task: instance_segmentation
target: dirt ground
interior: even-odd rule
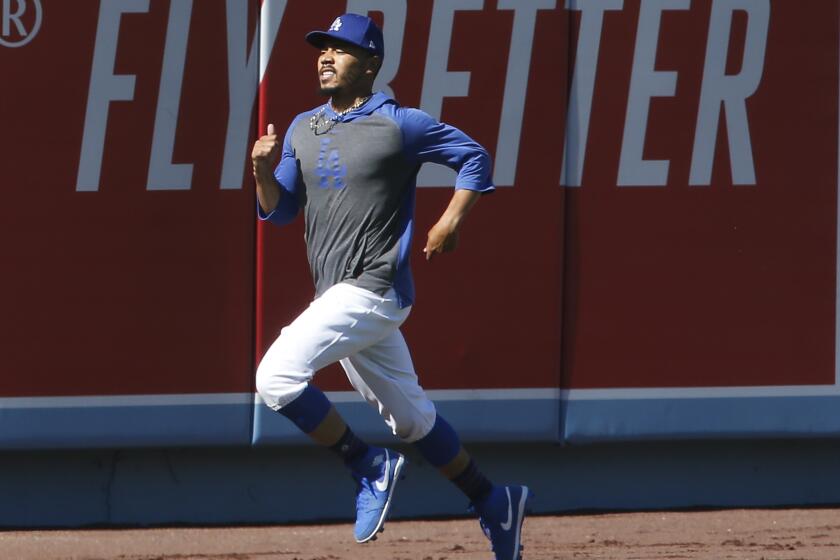
[[[352,527],[348,524],[298,526],[25,531],[0,531],[0,557],[4,560],[200,560],[340,560],[351,559],[392,560],[475,560],[492,558],[488,544],[475,521],[458,519],[445,521],[390,521],[376,542],[358,546],[352,540]],[[601,515],[533,516],[526,519],[524,530],[525,549],[522,560],[589,559],[655,559],[840,560],[840,509],[733,510],[723,511],[622,513]]]

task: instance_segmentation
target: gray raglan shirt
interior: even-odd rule
[[[414,302],[414,288],[409,263],[409,251],[413,230],[416,175],[423,163],[430,162],[447,165],[458,172],[455,188],[475,190],[484,193],[495,190],[490,177],[491,162],[486,150],[458,129],[437,121],[422,111],[402,107],[380,91],[360,107],[339,118],[328,104],[296,116],[286,133],[280,162],[274,173],[281,188],[281,198],[276,208],[266,215],[258,205],[259,218],[282,225],[291,221],[303,208],[308,259],[318,296],[338,282],[346,282],[383,295],[393,286],[401,308]],[[318,121],[317,135],[309,124],[314,115]],[[338,119],[328,131],[328,120]]]

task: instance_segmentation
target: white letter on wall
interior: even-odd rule
[[[689,184],[707,186],[711,184],[711,180],[721,107],[725,105],[725,112],[733,185],[754,185],[756,180],[753,156],[745,100],[754,94],[762,80],[770,16],[770,0],[715,0],[712,10],[696,132],[693,150]],[[732,18],[734,10],[745,10],[748,15],[748,24],[741,72],[736,75],[725,75],[731,31]]]
[[[242,188],[254,104],[259,82],[268,64],[268,57],[264,56],[258,67],[258,48],[270,53],[286,7],[286,0],[263,0],[261,12],[260,32],[255,33],[249,50],[247,43],[248,3],[241,0],[226,0],[229,104],[229,111],[220,185],[222,189],[238,189]],[[260,33],[264,43],[260,46]]]
[[[451,72],[447,71],[455,11],[472,10],[483,10],[484,0],[435,0],[433,9],[421,98],[420,108],[436,119],[440,119],[444,97],[463,97],[468,95],[470,76],[470,72]],[[454,186],[456,174],[448,168],[440,165],[424,165],[417,179],[418,186]]]
[[[623,0],[566,0],[566,9],[582,11],[581,21],[567,116],[566,135],[561,176],[561,185],[578,188],[581,184],[586,150],[596,74],[605,10],[623,10]]]
[[[618,186],[665,186],[667,182],[669,164],[668,160],[647,161],[643,156],[651,97],[673,97],[676,90],[677,72],[654,71],[655,65],[662,10],[685,10],[690,8],[690,0],[642,0],[634,57],[619,169]]]
[[[514,184],[519,151],[532,50],[537,9],[555,9],[557,0],[498,0],[498,10],[514,10],[514,18],[504,91],[501,121],[496,151],[493,178],[496,186],[509,186]]]
[[[99,13],[94,54],[89,89],[76,189],[78,191],[98,191],[99,185],[110,101],[133,101],[135,82],[135,75],[113,75],[119,32],[120,21],[122,13],[141,13],[148,12],[149,4],[148,0],[124,0],[120,2],[112,0],[102,0]]]
[[[192,0],[171,0],[155,120],[147,185],[147,190],[190,190],[193,168],[192,164],[172,164],[177,125],[192,7]]]

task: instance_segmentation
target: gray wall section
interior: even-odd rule
[[[0,455],[0,526],[13,527],[106,525],[269,523],[308,522],[319,520],[349,520],[353,515],[353,482],[342,466],[328,451],[310,446],[255,447],[18,452],[8,450]],[[750,441],[606,444],[565,448],[550,444],[475,444],[468,446],[484,470],[497,482],[514,481],[528,484],[537,495],[533,505],[535,513],[599,510],[840,504],[840,444],[835,440],[793,440],[785,441]],[[467,500],[410,448],[399,447],[408,453],[410,463],[406,479],[398,488],[393,511],[394,518],[453,516],[466,515]]]
[[[258,446],[282,444],[303,445],[309,439],[284,417],[261,403],[253,404],[253,395],[221,395],[241,400],[238,404],[192,404],[92,405],[82,400],[60,406],[0,406],[0,447],[6,449],[64,449],[239,446],[251,444]],[[522,398],[510,397],[517,389],[504,390],[506,398],[483,399],[479,394],[462,399],[436,401],[436,407],[456,428],[464,441],[550,441],[559,441],[560,401],[553,396]],[[358,435],[368,440],[391,443],[395,440],[375,409],[362,401],[358,393],[328,393],[339,398],[336,407]]]
[[[791,396],[773,397],[668,398],[583,400],[563,401],[563,441],[578,444],[584,443],[652,440],[793,438],[836,437],[840,434],[840,395],[802,397]]]
[[[560,403],[557,398],[483,400],[479,399],[435,400],[436,410],[454,426],[463,442],[559,442],[560,417]],[[259,446],[268,445],[303,444],[310,439],[284,417],[262,404],[256,404],[254,410],[253,444]],[[369,441],[390,445],[397,441],[374,408],[359,399],[359,402],[337,402],[336,407],[356,434]]]

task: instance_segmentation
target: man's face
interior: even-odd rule
[[[317,61],[320,91],[324,95],[332,95],[353,89],[364,74],[369,56],[363,49],[345,43],[329,41],[324,43]]]

